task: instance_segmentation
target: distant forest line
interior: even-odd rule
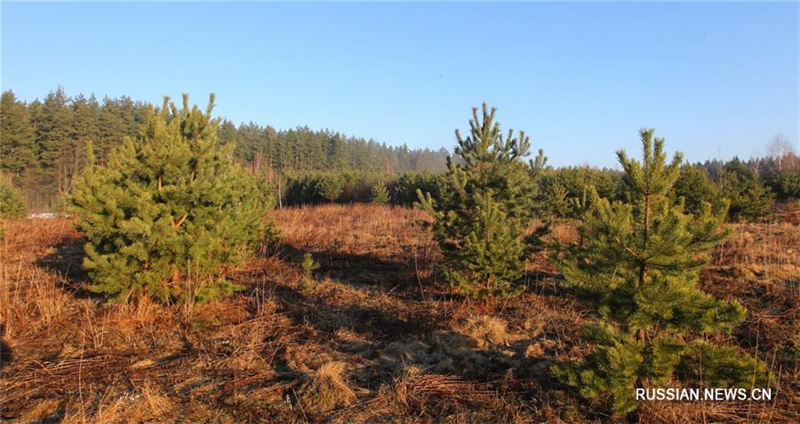
[[[439,183],[437,175],[446,169],[447,150],[411,149],[406,146],[390,146],[372,139],[349,136],[330,130],[315,130],[305,127],[283,130],[251,122],[237,125],[222,117],[217,134],[221,143],[233,145],[234,160],[256,173],[267,175],[277,187],[284,204],[371,201],[375,184],[379,182],[387,187],[390,203],[409,206],[415,201],[417,188],[437,194]],[[84,167],[87,161],[87,146],[91,145],[96,158],[102,164],[125,137],[136,137],[144,124],[151,104],[134,100],[127,96],[98,100],[93,96],[78,95],[71,98],[59,87],[42,100],[20,101],[11,90],[3,92],[0,107],[0,172],[3,178],[21,190],[29,211],[58,210],[62,194],[69,192],[72,180]],[[712,160],[685,166],[677,185],[690,208],[695,207],[702,201],[713,203],[720,198],[729,198],[731,218],[751,220],[766,216],[774,201],[800,198],[800,161],[790,144],[778,139],[770,147],[768,156],[744,161],[735,158],[728,161]],[[575,213],[571,205],[582,197],[586,185],[595,186],[604,198],[617,199],[622,174],[615,170],[586,167],[545,167],[538,180],[540,191],[539,200],[546,203],[554,216],[569,216]]]
[[[78,95],[70,97],[60,87],[41,99],[28,102],[19,100],[11,89],[3,92],[0,114],[2,129],[0,136],[0,168],[24,194],[29,210],[48,210],[56,208],[60,194],[68,192],[72,179],[85,167],[87,142],[91,142],[98,161],[104,163],[113,149],[126,137],[136,137],[145,122],[150,103],[134,100],[127,96],[98,100],[93,96]],[[220,142],[234,144],[234,160],[256,172],[271,173],[350,170],[391,174],[409,171],[442,172],[446,167],[447,150],[412,149],[406,146],[391,146],[372,139],[345,135],[328,129],[313,130],[305,126],[283,130],[255,123],[234,124],[231,120],[222,117],[218,134]]]

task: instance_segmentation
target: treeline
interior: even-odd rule
[[[733,221],[756,221],[770,218],[776,200],[785,201],[800,198],[800,159],[794,152],[786,151],[777,156],[753,159],[744,162],[737,158],[727,161],[714,160],[703,163],[683,164],[672,190],[676,198],[683,199],[686,210],[692,213],[699,211],[704,201],[716,209],[722,209],[728,203],[728,218]],[[589,207],[588,187],[593,187],[600,197],[613,201],[625,201],[625,183],[623,173],[613,170],[582,167],[568,167],[566,168],[545,170],[539,181],[541,198],[546,203],[545,210],[550,216],[577,218]]]
[[[442,173],[436,174],[429,172],[406,172],[393,174],[352,171],[338,172],[290,173],[285,175],[279,189],[283,204],[290,206],[336,202],[334,203],[372,202],[411,207],[418,199],[416,190],[420,189],[438,196],[442,181]],[[381,192],[376,186],[384,187],[386,194],[385,198],[376,192]]]
[[[127,137],[136,137],[145,124],[149,103],[135,101],[127,96],[99,100],[93,96],[78,95],[71,98],[60,88],[51,92],[42,100],[27,102],[17,99],[12,90],[3,92],[0,107],[0,169],[15,186],[23,191],[28,208],[32,210],[57,210],[61,196],[69,192],[71,183],[87,163],[87,143],[91,142],[98,163],[106,163],[110,153]],[[223,120],[217,129],[221,144],[234,144],[234,160],[259,173],[335,170],[354,170],[370,172],[443,171],[447,150],[410,149],[406,146],[389,146],[374,140],[348,136],[328,130],[315,131],[305,127],[283,130],[251,123],[237,126],[229,120]]]
[[[233,146],[233,160],[256,173],[270,176],[284,205],[294,205],[330,202],[368,202],[373,200],[375,185],[379,183],[387,190],[389,204],[411,206],[416,200],[416,188],[437,196],[448,153],[444,148],[436,151],[410,149],[406,146],[394,147],[368,139],[349,137],[327,130],[315,131],[305,127],[283,130],[251,123],[238,125],[223,119],[217,129],[220,144]],[[58,210],[63,194],[68,193],[73,179],[86,165],[87,144],[92,143],[94,156],[100,164],[106,163],[110,153],[127,137],[136,137],[144,126],[150,104],[133,100],[128,96],[98,100],[93,96],[68,97],[60,87],[41,100],[26,102],[18,100],[12,91],[3,92],[0,107],[0,171],[22,194],[28,210]],[[684,165],[673,190],[685,199],[688,210],[696,210],[703,201],[719,206],[725,198],[730,202],[729,217],[733,220],[755,220],[768,218],[774,201],[800,198],[800,159],[785,142],[772,146],[771,156],[744,161],[737,159]],[[595,187],[601,197],[611,200],[622,200],[622,174],[615,170],[584,167],[544,168],[539,176],[537,201],[542,202],[547,215],[554,218],[577,217],[589,202],[586,187]]]
[[[735,158],[726,162],[717,160],[681,166],[678,178],[672,189],[676,198],[683,198],[687,212],[697,212],[704,201],[721,210],[727,201],[729,219],[735,221],[756,221],[769,218],[776,200],[800,199],[800,158],[792,152],[785,152],[781,156],[753,159],[745,162]],[[439,199],[444,175],[427,172],[407,172],[392,174],[358,171],[340,172],[311,172],[287,173],[279,185],[281,199],[284,205],[320,204],[329,202],[344,203],[373,201],[373,186],[383,184],[388,192],[388,204],[411,207],[417,200],[416,189],[431,194],[434,200]],[[535,179],[538,189],[533,201],[540,205],[544,219],[577,218],[588,208],[590,201],[589,188],[595,189],[599,197],[614,201],[625,201],[625,184],[622,171],[584,167],[543,168]]]

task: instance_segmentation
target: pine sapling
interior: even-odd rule
[[[96,165],[91,148],[87,150],[87,169],[75,180],[69,200],[71,210],[77,217],[77,228],[86,235],[84,266],[92,280],[91,290],[109,296],[111,302],[146,296],[168,303],[175,301],[191,303],[229,294],[238,287],[225,278],[228,270],[251,253],[253,243],[263,237],[265,216],[273,202],[255,177],[237,166],[231,160],[232,146],[221,146],[217,139],[218,119],[212,119],[213,95],[205,111],[190,106],[184,94],[182,110],[166,99],[160,111],[149,108],[146,124],[137,137],[125,139],[120,147],[113,152],[105,165]]]
[[[388,204],[389,200],[389,192],[386,186],[382,181],[378,181],[372,186],[371,191],[371,199],[372,203],[379,205],[384,205]]]
[[[303,262],[301,263],[301,267],[303,272],[302,287],[304,291],[313,291],[315,285],[315,281],[313,277],[313,271],[314,271],[320,268],[320,264],[314,261],[312,254],[309,251],[304,254]]]
[[[435,239],[442,250],[445,260],[442,266],[446,280],[464,294],[477,298],[518,294],[522,288],[528,249],[523,236],[536,212],[536,200],[537,188],[534,177],[545,160],[541,152],[536,160],[526,163],[522,159],[529,154],[529,138],[521,131],[517,137],[511,130],[504,138],[495,117],[496,110],[484,104],[480,118],[477,107],[473,109],[473,118],[470,122],[470,135],[465,138],[456,130],[457,146],[454,151],[460,160],[448,159],[448,171],[441,186],[438,200],[418,189],[419,206],[434,218],[430,225]]]
[[[594,189],[590,190],[590,206],[579,229],[582,239],[581,244],[567,246],[555,259],[567,282],[596,308],[597,320],[584,326],[583,338],[594,345],[594,349],[583,361],[555,368],[556,374],[578,388],[585,398],[608,399],[614,413],[625,414],[637,408],[633,388],[679,381],[685,384],[712,387],[742,387],[764,382],[769,378],[764,365],[733,347],[714,345],[701,336],[717,333],[729,333],[745,318],[746,310],[739,302],[717,299],[698,288],[699,272],[707,262],[711,249],[730,233],[723,226],[726,211],[703,202],[696,213],[689,213],[672,188],[679,174],[682,156],[677,153],[668,164],[663,139],[653,139],[653,130],[642,130],[643,162],[632,160],[622,150],[617,154],[625,173],[625,202],[611,202],[598,196]]]

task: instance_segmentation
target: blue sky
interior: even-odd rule
[[[766,3],[292,3],[2,3],[2,58],[0,84],[26,100],[42,97],[60,84],[69,95],[95,93],[99,98],[126,94],[136,99],[160,103],[161,96],[188,92],[197,103],[204,104],[210,91],[217,94],[216,113],[238,122],[251,121],[283,128],[307,125],[414,147],[453,148],[455,127],[467,130],[471,107],[485,101],[498,107],[498,119],[505,128],[526,129],[535,148],[542,147],[554,165],[585,164],[613,167],[617,148],[639,152],[637,129],[652,126],[666,139],[668,150],[682,150],[691,161],[760,154],[778,133],[798,146],[798,19],[798,2]]]

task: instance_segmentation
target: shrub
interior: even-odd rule
[[[460,159],[458,163],[450,158],[439,201],[435,201],[431,195],[418,190],[419,206],[433,216],[432,228],[434,238],[441,248],[445,258],[444,267],[446,280],[466,294],[475,297],[516,294],[523,288],[520,284],[526,265],[526,247],[522,237],[534,213],[532,206],[537,192],[533,177],[534,169],[522,160],[529,152],[529,141],[523,132],[514,138],[511,130],[504,139],[498,124],[494,122],[495,108],[490,113],[484,103],[482,118],[478,117],[477,107],[473,109],[473,118],[470,122],[471,134],[465,138],[456,130],[458,145],[455,150]]]
[[[678,179],[682,157],[677,153],[669,164],[663,149],[664,139],[652,139],[652,130],[641,130],[644,162],[633,161],[622,151],[617,154],[625,173],[625,202],[611,202],[592,192],[593,204],[579,229],[587,244],[567,246],[556,260],[568,284],[591,301],[596,308],[600,320],[583,326],[583,339],[594,344],[594,350],[581,362],[555,368],[556,374],[570,384],[579,388],[582,395],[588,398],[611,398],[613,411],[622,414],[635,410],[634,387],[665,383],[674,377],[685,383],[699,382],[712,386],[730,386],[764,380],[766,373],[762,364],[744,355],[737,349],[710,345],[697,335],[718,332],[728,333],[744,318],[746,311],[740,303],[718,300],[697,288],[700,270],[705,265],[712,247],[729,234],[722,226],[725,217],[725,209],[714,211],[708,203],[703,203],[695,215],[685,213],[682,202],[675,200],[674,182]]]
[[[164,302],[179,301],[188,302],[201,301],[232,292],[236,287],[225,279],[226,270],[249,254],[250,243],[259,240],[264,234],[264,216],[272,203],[254,177],[232,164],[230,146],[222,147],[217,141],[218,120],[210,118],[213,105],[213,94],[206,112],[188,106],[188,98],[185,94],[181,111],[165,98],[164,107],[157,112],[150,108],[145,126],[137,138],[127,138],[104,167],[92,162],[76,181],[70,198],[71,208],[78,218],[77,228],[86,234],[84,266],[93,280],[90,290],[112,296],[111,302],[139,296],[149,296]]]
[[[4,180],[0,179],[0,219],[14,219],[26,217],[26,210],[23,198],[21,192],[15,188],[9,183]]]

